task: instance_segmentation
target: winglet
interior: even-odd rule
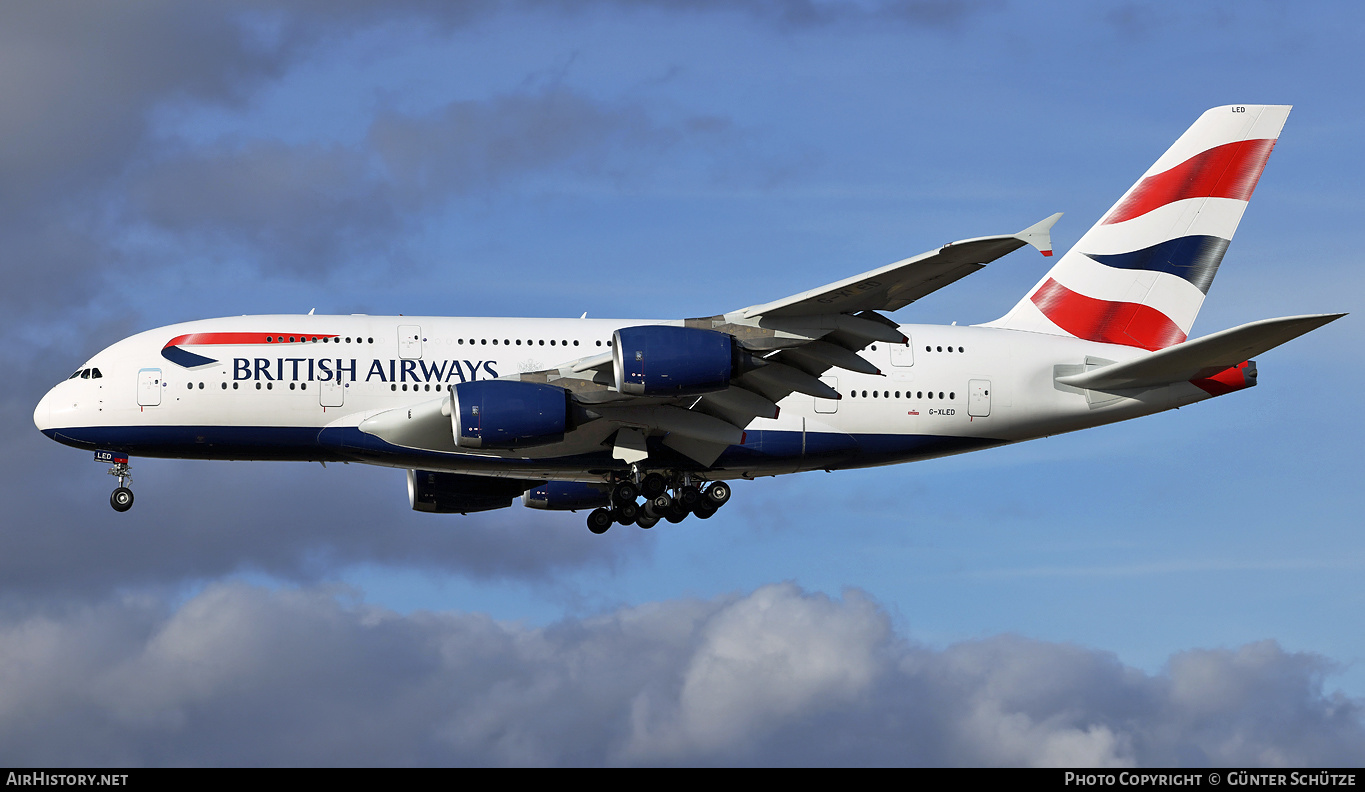
[[[1015,237],[1033,246],[1041,252],[1043,256],[1049,257],[1053,255],[1052,244],[1050,238],[1050,229],[1063,214],[1059,212],[1017,233]]]

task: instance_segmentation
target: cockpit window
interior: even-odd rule
[[[97,379],[102,378],[102,374],[98,368],[91,368],[91,379]]]
[[[81,370],[78,370],[72,374],[68,379],[72,379],[79,378],[81,374]]]
[[[90,379],[90,369],[85,369],[81,371],[81,379]]]

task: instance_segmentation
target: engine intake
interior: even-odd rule
[[[613,339],[613,365],[617,390],[625,394],[670,396],[708,393],[728,388],[731,378],[753,366],[749,355],[731,335],[712,330],[671,326],[638,326],[616,330]]]
[[[567,390],[550,385],[510,380],[488,380],[457,384],[452,394],[451,417],[455,445],[465,448],[485,448],[508,449],[530,447],[559,442],[570,427],[571,401]]]

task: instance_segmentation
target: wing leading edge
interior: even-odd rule
[[[1058,213],[1016,234],[975,238],[950,243],[940,248],[808,291],[765,304],[748,307],[734,313],[744,318],[762,316],[772,318],[835,314],[853,314],[863,311],[896,311],[927,295],[983,268],[987,264],[1025,245],[1032,245],[1046,256],[1052,255],[1050,229],[1063,214]]]

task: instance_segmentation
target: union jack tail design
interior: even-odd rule
[[[1291,108],[1286,105],[1236,105],[1214,108],[1204,113],[1007,315],[988,325],[1158,350],[1185,341]]]

